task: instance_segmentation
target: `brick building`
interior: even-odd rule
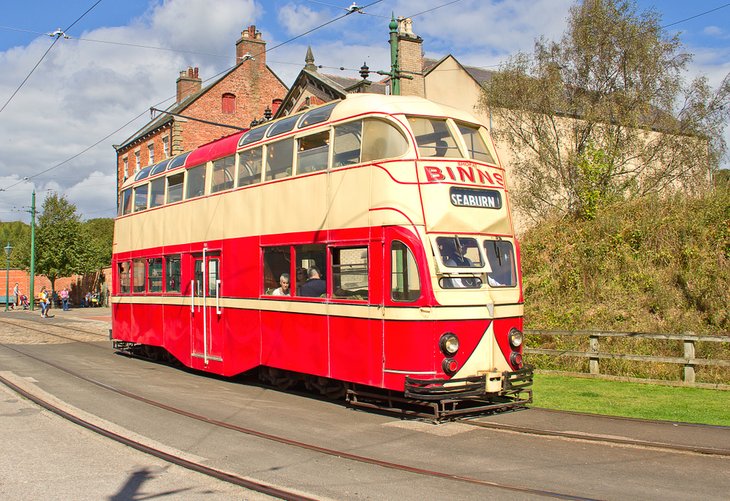
[[[115,148],[117,155],[117,187],[121,186],[124,180],[142,168],[234,132],[233,129],[182,117],[177,115],[245,128],[254,120],[263,116],[267,107],[274,112],[288,88],[266,64],[266,43],[254,26],[250,26],[242,32],[235,48],[235,65],[211,83],[204,87],[197,67],[180,72],[177,82],[177,95],[175,103],[161,114]]]

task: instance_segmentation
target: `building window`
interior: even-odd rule
[[[154,144],[149,144],[148,147],[148,165],[150,165],[154,164]]]
[[[236,98],[234,94],[230,93],[226,93],[222,95],[222,113],[227,114],[234,114],[236,110]]]
[[[134,152],[135,158],[135,168],[134,172],[137,173],[140,169],[141,164],[140,163],[140,152],[141,151],[137,150]]]
[[[169,158],[170,156],[169,138],[168,137],[164,137],[162,138],[163,150],[164,158]]]
[[[129,165],[128,157],[124,156],[122,160],[123,164],[123,170],[122,170],[124,178],[128,177],[129,173],[128,171]]]

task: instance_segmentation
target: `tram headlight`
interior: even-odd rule
[[[519,348],[523,342],[523,333],[518,329],[513,327],[509,332],[509,342],[511,346],[515,349]]]
[[[459,340],[457,336],[453,333],[447,332],[442,335],[439,342],[440,348],[444,355],[449,356],[453,356],[458,352],[459,346]]]

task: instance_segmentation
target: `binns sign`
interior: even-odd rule
[[[461,162],[454,164],[438,166],[428,165],[423,167],[427,183],[451,182],[476,185],[480,185],[498,188],[505,188],[504,176],[502,172],[492,168],[486,167],[469,162]]]

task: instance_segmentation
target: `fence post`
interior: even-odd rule
[[[599,363],[599,357],[589,357],[589,370],[590,374],[600,374]],[[599,337],[596,335],[590,335],[589,340],[589,348],[591,353],[598,353],[599,349]]]
[[[688,361],[695,359],[695,341],[692,339],[686,339],[683,341],[684,345],[684,357],[688,362],[684,366],[684,383],[695,383],[695,369],[693,364]]]

